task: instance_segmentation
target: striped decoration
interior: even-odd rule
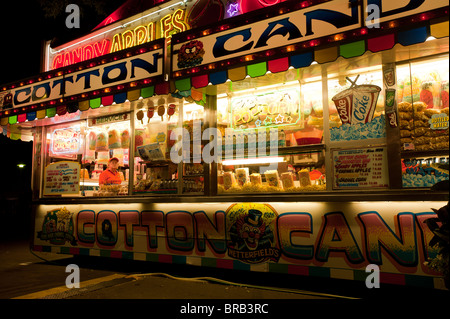
[[[429,35],[438,38],[449,37],[448,21],[445,22],[431,23],[430,27],[422,27],[413,29],[366,39],[353,42],[325,48],[317,47],[305,52],[271,60],[247,65],[226,70],[175,80],[175,89],[178,91],[186,91],[192,88],[199,89],[210,85],[224,84],[227,80],[236,81],[244,80],[247,76],[254,77],[264,76],[267,72],[276,73],[286,71],[290,66],[296,69],[310,66],[312,62],[323,63],[334,62],[338,57],[349,58],[363,55],[366,51],[377,52],[392,49],[396,43],[406,46],[425,42]]]
[[[102,106],[109,106],[114,103],[118,104],[123,103],[127,100],[131,102],[137,100],[141,97],[146,98],[153,96],[157,92],[160,94],[169,94],[169,85],[164,83],[154,86],[146,87],[139,89],[131,90],[127,92],[122,92],[112,95],[108,95],[87,100],[80,101],[76,103],[72,103],[70,107],[66,105],[62,105],[55,107],[51,107],[44,109],[1,118],[0,121],[1,126],[11,125],[24,122],[27,120],[30,121],[37,119],[51,118],[57,115],[62,116],[69,112],[69,113],[73,113],[79,110],[81,111],[85,111],[98,108]]]
[[[54,253],[112,258],[163,263],[200,266],[205,267],[250,271],[277,273],[306,276],[357,281],[365,281],[368,274],[365,270],[355,269],[344,269],[324,267],[274,263],[248,264],[238,260],[193,256],[187,256],[151,253],[141,253],[128,251],[106,250],[99,250],[86,248],[33,245],[33,251],[40,252]],[[443,278],[408,274],[385,273],[383,271],[380,275],[380,284],[388,284],[406,286],[412,286],[426,288],[445,289]]]

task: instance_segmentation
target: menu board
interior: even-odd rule
[[[333,185],[333,189],[375,188],[388,188],[388,175],[387,152],[385,147],[373,147],[375,148],[370,148],[343,150],[333,150],[333,166],[334,170],[333,174],[334,180]]]
[[[45,169],[44,182],[44,195],[79,194],[80,169],[80,164],[76,162],[64,161],[49,164]]]

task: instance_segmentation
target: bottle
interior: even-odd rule
[[[249,133],[248,140],[248,154],[255,155],[256,155],[257,141],[257,136],[255,132],[253,131]]]
[[[279,146],[279,138],[278,134],[274,134],[279,132],[275,129],[270,129],[269,132],[269,142],[267,146],[271,148],[275,147],[275,145]],[[278,136],[278,140],[277,138]]]
[[[284,130],[281,130],[279,133],[278,139],[279,138],[278,146],[281,147],[285,147],[286,145],[286,136]]]

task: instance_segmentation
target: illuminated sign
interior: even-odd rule
[[[278,47],[292,44],[358,28],[361,23],[360,19],[359,6],[349,6],[349,0],[339,0],[325,3],[288,13],[277,15],[271,18],[224,31],[199,37],[194,40],[203,47],[204,53],[201,57],[196,55],[196,64],[189,63],[189,67],[193,67],[267,50]],[[186,67],[186,60],[191,59],[191,53],[181,50],[192,41],[173,44],[173,54],[177,54],[172,61],[172,70],[176,72]],[[327,15],[322,14],[326,11]]]
[[[96,42],[92,44],[88,44],[66,52],[56,55],[53,60],[51,69],[55,69],[77,63],[92,59],[109,53],[110,45],[110,41],[107,39],[103,39],[102,41]]]
[[[240,9],[239,2],[231,1],[230,1],[226,4],[225,13],[225,17],[228,18],[236,16],[241,14]]]
[[[76,154],[79,152],[81,145],[81,138],[80,131],[72,128],[68,128],[66,129],[56,129],[52,134],[51,143],[50,148],[51,146],[51,152],[56,155],[65,154]]]
[[[232,99],[231,115],[232,121],[232,127],[236,129],[241,129],[265,127],[273,127],[290,125],[294,125],[303,119],[303,114],[299,110],[300,105],[299,100],[300,92],[297,90],[287,90],[274,93],[259,95],[251,95]]]
[[[225,23],[217,28],[215,32],[209,32],[212,27],[208,26],[194,34],[185,33],[174,36],[172,52],[172,69],[174,78],[193,73],[183,69],[195,68],[195,74],[205,73],[218,66],[230,67],[231,65],[253,60],[255,56],[262,59],[265,52],[273,58],[272,49],[278,49],[278,53],[285,53],[293,50],[292,46],[296,46],[301,49],[314,47],[321,44],[321,38],[330,37],[324,40],[327,44],[331,41],[340,41],[346,36],[353,33],[352,37],[368,34],[368,29],[373,27],[373,14],[371,9],[378,8],[381,22],[421,14],[419,19],[423,21],[429,19],[426,12],[448,6],[448,1],[442,0],[410,0],[407,5],[395,1],[375,0],[358,1],[352,0],[335,0],[313,5],[300,3],[295,10],[288,10],[288,6],[282,7],[277,6],[277,10],[268,11],[268,18],[264,20],[256,20],[252,23],[244,23],[231,26]],[[251,2],[243,1],[237,2],[240,7],[232,7],[230,2],[228,6],[229,14],[237,14],[236,10],[244,12],[242,6]],[[258,3],[264,7],[283,1],[273,0],[255,0],[250,3]],[[202,52],[187,50],[195,44],[195,48],[201,48]]]
[[[153,45],[149,45],[140,49],[142,53],[119,60],[110,59],[114,61],[104,64],[98,63],[98,66],[95,62],[93,67],[84,69],[80,71],[69,73],[60,72],[61,75],[53,78],[42,80],[38,82],[13,88],[10,92],[12,96],[12,105],[14,108],[56,100],[62,102],[64,98],[71,96],[112,87],[142,80],[146,80],[163,74],[164,60],[164,51],[163,40]]]
[[[285,1],[287,0],[240,0],[239,2],[241,13],[245,13],[260,9],[272,6],[280,3]]]
[[[111,53],[130,48],[150,42],[162,38],[166,39],[168,45],[173,34],[188,30],[190,27],[188,23],[185,9],[178,9],[160,18],[158,21],[153,21],[146,24],[139,25],[121,32],[116,32],[112,31],[104,36],[104,39],[91,43],[78,46],[74,49],[66,50],[53,56],[51,64],[51,69],[56,69],[102,56],[106,54]]]

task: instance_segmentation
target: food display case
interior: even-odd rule
[[[143,100],[138,102],[135,114],[134,145],[134,194],[181,194],[200,195],[204,194],[204,169],[201,157],[197,156],[202,150],[201,138],[192,134],[194,126],[202,130],[205,114],[203,106],[167,95],[156,99]],[[178,142],[178,137],[187,139]],[[181,131],[187,134],[177,134]]]
[[[379,265],[385,282],[443,288],[442,273],[423,264],[438,255],[437,249],[428,245],[433,234],[424,221],[437,216],[433,209],[444,208],[448,201],[449,124],[448,109],[448,3],[425,1],[422,7],[382,18],[380,29],[363,27],[365,3],[360,1],[349,8],[348,1],[334,0],[303,6],[287,1],[276,5],[277,10],[261,9],[261,15],[244,15],[172,35],[170,55],[158,41],[128,49],[121,56],[111,55],[44,74],[38,82],[7,87],[25,102],[26,92],[51,87],[46,81],[80,86],[72,72],[83,72],[78,77],[96,88],[80,90],[41,104],[19,106],[1,113],[3,125],[33,133],[34,250],[261,271],[357,280],[364,280],[365,267],[372,264]],[[121,183],[100,187],[97,180],[112,158],[117,158]],[[315,10],[325,10],[350,17],[346,23],[316,23],[321,17]],[[297,16],[308,18],[310,33],[299,36]],[[73,225],[59,232],[57,225]]]
[[[323,112],[322,101],[316,97],[321,96],[321,82],[306,82],[301,84],[296,80],[289,83],[277,84],[241,90],[237,87],[233,92],[223,93],[218,99],[218,123],[222,136],[223,154],[218,166],[218,194],[232,193],[297,192],[320,191],[326,189],[323,135]]]
[[[402,151],[402,183],[404,188],[411,188],[430,187],[449,178],[448,170],[439,168],[449,164],[448,150],[449,146],[449,128],[447,120],[449,115],[448,84],[448,56],[438,56],[430,59],[420,59],[409,63],[401,64],[397,67],[399,83],[398,102],[400,125],[400,132]]]

